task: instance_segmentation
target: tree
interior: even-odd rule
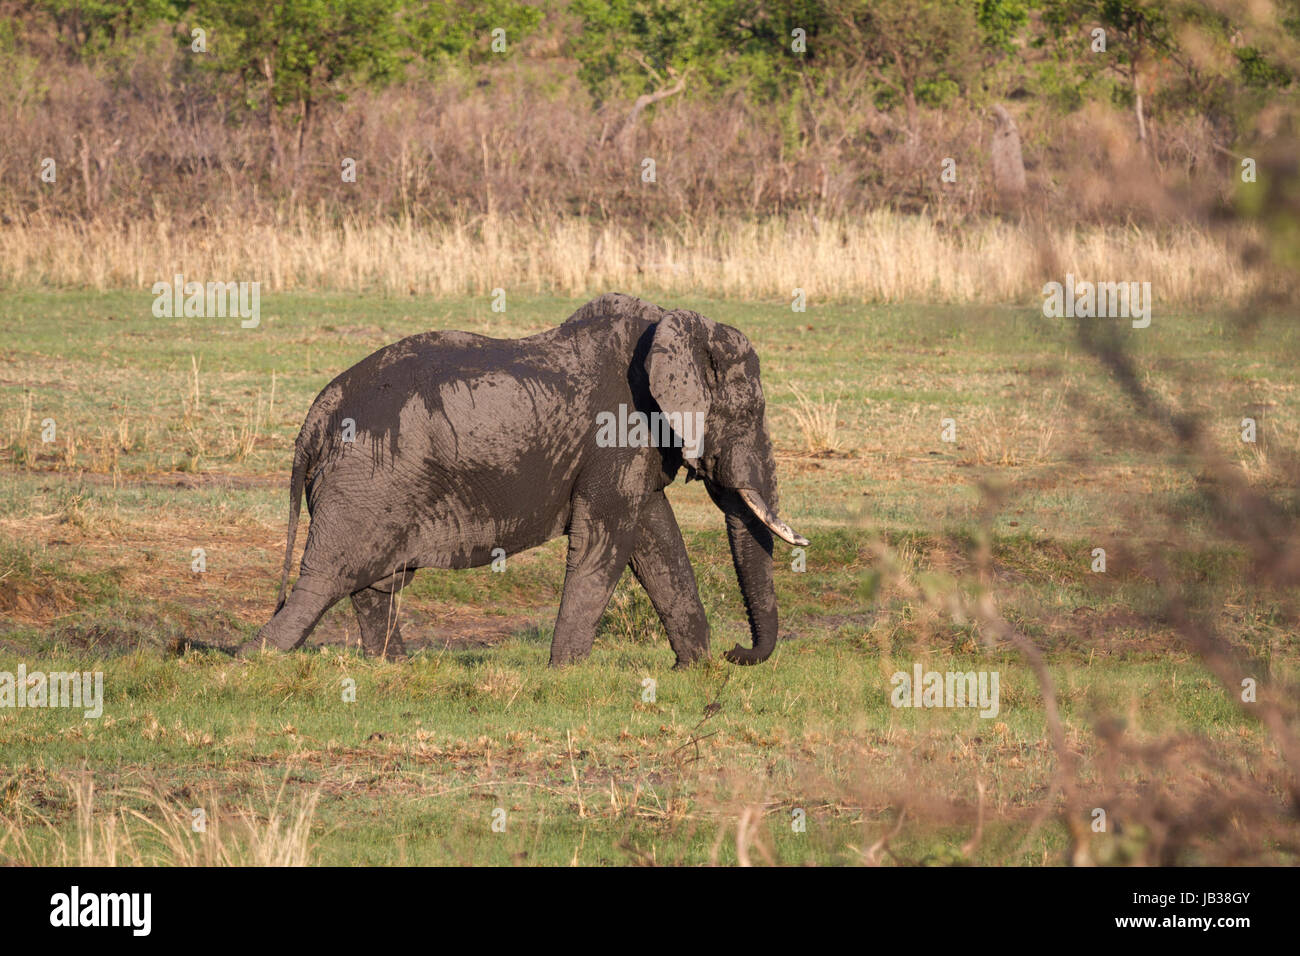
[[[493,30],[500,29],[505,32],[507,56],[514,51],[516,43],[536,30],[542,15],[541,9],[514,0],[419,0],[408,4],[402,16],[401,26],[410,48],[432,67],[447,59],[460,57],[480,61],[492,56],[489,43]]]
[[[280,130],[286,114],[298,127],[295,161],[300,161],[304,142],[319,103],[330,97],[344,97],[343,81],[351,78],[386,80],[396,72],[402,43],[396,24],[401,0],[284,0],[264,5],[238,0],[200,0],[195,4],[194,25],[208,29],[213,68],[237,77],[243,88],[247,106],[263,111],[272,139],[275,163],[282,168],[284,158]]]
[[[1071,61],[1079,73],[1106,71],[1119,78],[1133,111],[1136,136],[1143,149],[1149,149],[1150,121],[1161,106],[1202,115],[1224,136],[1233,138],[1249,115],[1258,110],[1271,93],[1292,83],[1292,72],[1285,68],[1285,54],[1259,46],[1280,39],[1293,41],[1300,29],[1300,4],[1292,0],[1277,5],[1278,20],[1252,24],[1253,16],[1247,9],[1229,13],[1207,4],[1146,0],[1045,0],[1043,25],[1056,34],[1057,44],[1077,51]],[[1098,27],[1105,31],[1105,52],[1090,53],[1090,31]],[[1154,89],[1150,81],[1159,74],[1162,89]],[[1251,35],[1250,43],[1244,39],[1243,28]]]
[[[782,95],[784,79],[811,69],[824,55],[823,31],[830,25],[823,0],[574,0],[569,8],[582,24],[569,49],[580,65],[579,75],[597,99],[654,96],[677,86],[683,77],[690,76],[692,88],[713,95],[739,89],[758,101],[769,101]],[[794,30],[802,30],[803,50],[796,53]]]
[[[1056,0],[1048,4],[1046,12],[1048,22],[1058,24],[1067,32],[1090,23],[1105,30],[1104,65],[1123,77],[1131,93],[1136,125],[1136,137],[1144,150],[1147,146],[1147,125],[1144,104],[1143,72],[1158,55],[1171,52],[1176,46],[1167,6],[1152,3],[1147,0]]]
[[[976,17],[976,5],[966,0],[826,0],[830,17],[839,26],[837,48],[845,63],[864,65],[869,73],[891,97],[902,103],[906,118],[905,125],[909,141],[915,143],[918,135],[919,104],[940,104],[970,85],[977,68],[980,37]]]
[[[34,0],[32,8],[49,16],[54,23],[60,45],[75,59],[101,52],[130,35],[140,32],[161,20],[175,23],[184,4],[183,0]]]

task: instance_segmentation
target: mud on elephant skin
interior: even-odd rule
[[[273,618],[239,652],[300,647],[329,606],[350,596],[367,654],[405,656],[393,598],[418,568],[468,568],[490,564],[497,548],[511,555],[567,534],[566,576],[550,656],[552,666],[585,658],[616,583],[629,564],[663,622],[679,668],[709,655],[709,628],[682,536],[663,490],[684,467],[688,480],[701,480],[722,513],[751,632],[752,648],[738,645],[725,655],[736,664],[757,664],[772,655],[779,632],[773,577],[773,534],[792,544],[808,544],[778,517],[777,481],[756,352],[743,333],[687,310],[666,310],[627,295],[607,294],[587,303],[559,327],[519,340],[502,340],[461,332],[431,332],[409,337],[378,351],[341,374],[316,397],[297,439],[291,476],[288,539],[279,598]],[[285,597],[303,493],[312,517],[297,582]]]

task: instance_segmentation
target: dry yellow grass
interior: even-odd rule
[[[289,224],[268,225],[214,216],[227,225],[217,231],[176,229],[164,220],[119,223],[19,222],[0,228],[0,285],[144,289],[179,272],[188,278],[261,281],[264,293],[300,289],[446,295],[484,294],[497,287],[575,295],[601,290],[653,288],[667,292],[741,298],[790,298],[800,288],[814,301],[973,303],[1028,303],[1042,299],[1041,236],[1014,224],[994,219],[946,230],[928,217],[881,211],[860,219],[826,222],[797,218],[756,222],[686,223],[674,232],[648,236],[621,227],[574,218],[537,224],[493,217],[434,225],[347,222],[331,226],[305,214]],[[1188,226],[1169,236],[1134,228],[1061,228],[1053,240],[1063,270],[1090,279],[1150,281],[1157,306],[1238,303],[1254,292],[1253,280],[1218,236]]]
[[[987,407],[975,409],[967,434],[973,438],[973,446],[962,458],[970,464],[1008,466],[1029,464],[1040,465],[1048,462],[1054,445],[1065,420],[1064,394],[1044,390],[1040,401],[1032,405],[1023,406],[1013,412],[997,411]]]
[[[236,810],[225,810],[211,787],[194,806],[155,790],[117,789],[108,794],[118,805],[108,809],[97,806],[97,788],[90,772],[61,779],[71,798],[75,824],[70,835],[39,811],[28,805],[18,807],[18,819],[0,816],[0,859],[12,865],[113,867],[159,865],[200,866],[308,866],[314,850],[310,833],[320,793],[317,789],[293,798],[287,794],[284,780],[273,794],[263,786],[268,811],[259,814],[251,804]],[[196,810],[202,810],[203,826],[196,825]],[[33,834],[43,830],[47,839],[33,839]],[[123,803],[129,802],[145,807],[146,812]]]
[[[1300,450],[1300,427],[1294,422],[1271,414],[1261,425],[1257,423],[1254,441],[1244,439],[1244,425],[1231,429],[1227,437],[1217,436],[1220,449],[1227,457],[1236,459],[1249,483],[1265,487],[1285,487],[1288,479],[1286,461]]]
[[[839,449],[841,443],[838,434],[839,399],[826,402],[824,394],[815,402],[796,386],[792,385],[791,389],[798,405],[790,410],[807,449],[811,453],[831,452]]]

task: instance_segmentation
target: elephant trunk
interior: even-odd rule
[[[737,492],[728,490],[718,496],[726,517],[728,540],[751,631],[752,647],[746,648],[738,644],[724,656],[734,664],[749,665],[765,662],[775,648],[778,632],[778,616],[773,573],[773,537],[767,526],[741,498]]]

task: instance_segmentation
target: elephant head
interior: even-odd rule
[[[752,648],[736,645],[725,657],[736,664],[754,664],[766,660],[775,648],[778,626],[773,574],[773,533],[791,545],[809,544],[780,518],[773,451],[765,419],[765,402],[760,379],[758,357],[748,339],[739,331],[689,311],[671,311],[658,322],[646,360],[650,393],[670,421],[703,421],[703,434],[684,435],[682,453],[689,480],[702,479],[712,500],[724,512],[730,548],[751,630]]]

